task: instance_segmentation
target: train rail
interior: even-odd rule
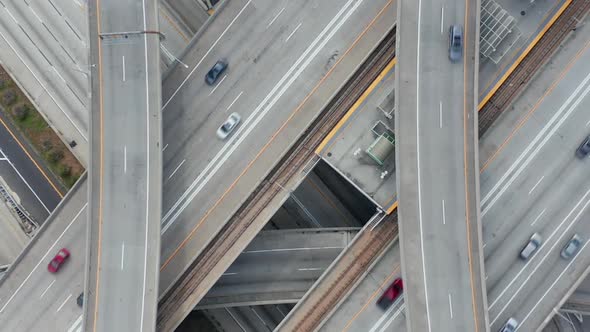
[[[571,33],[590,9],[590,1],[586,0],[574,0],[547,31],[530,52],[507,78],[496,92],[479,112],[479,138],[489,129],[495,121],[512,102],[526,87],[529,81],[533,78],[536,73],[550,58],[553,53],[557,50],[559,46]]]
[[[185,272],[179,277],[172,288],[160,299],[157,322],[157,330],[162,331],[173,330],[205,295],[211,286],[206,280],[207,275],[216,268],[224,256],[235,254],[236,258],[243,248],[237,248],[236,243],[247,232],[256,234],[264,225],[254,224],[255,219],[274,197],[284,193],[284,189],[292,178],[306,171],[306,167],[317,158],[314,151],[336,124],[395,56],[395,27],[384,38],[351,78],[329,103],[316,120],[286,154],[285,156],[253,192],[246,201]],[[362,261],[370,261],[369,253],[379,254],[376,250],[370,250],[362,256]]]
[[[325,274],[314,286],[314,291],[307,294],[297,305],[279,326],[278,331],[284,332],[315,331],[344,298],[361,278],[369,267],[394,241],[398,234],[397,211],[389,215],[373,229],[370,224],[363,228],[354,241],[329,269],[329,273]]]

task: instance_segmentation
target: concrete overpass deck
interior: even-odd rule
[[[0,54],[3,67],[13,76],[33,103],[66,144],[75,141],[77,146],[71,148],[82,164],[87,167],[89,163],[89,116],[90,98],[88,83],[91,66],[88,62],[88,22],[86,1],[32,1],[8,1],[0,4],[0,44],[5,51]],[[160,29],[166,37],[160,46],[162,71],[174,63],[188,44],[193,35],[180,28],[180,24],[173,19],[165,7],[158,11],[160,22]],[[185,8],[191,7],[193,13],[196,4],[185,3]]]
[[[388,28],[379,25],[379,29],[372,30],[366,35],[371,35],[371,40],[363,40],[354,42],[354,38],[365,34],[364,32],[360,33],[362,28],[366,28],[366,26],[358,26],[358,20],[354,22],[356,26],[349,28],[353,30],[348,30],[336,33],[332,32],[329,37],[334,36],[335,39],[333,43],[326,43],[326,48],[341,48],[342,43],[352,43],[357,44],[360,46],[366,47],[372,43],[376,43]],[[212,133],[223,119],[224,119],[225,115],[219,114],[211,120],[210,127],[212,127],[211,131],[207,130],[203,132],[203,136],[192,137],[183,144],[181,144],[184,148],[179,149],[175,149],[174,142],[179,142],[172,135],[166,144],[162,148],[165,152],[168,147],[170,152],[168,154],[169,158],[175,157],[177,153],[187,153],[186,148],[192,148],[196,145],[193,143],[201,141],[205,136],[209,142]],[[164,119],[169,118],[170,120],[182,118],[178,112],[182,113],[191,109],[195,101],[187,96],[194,96],[194,89],[201,89],[202,83],[194,86],[190,89],[183,89],[177,93],[175,98],[183,101],[187,105],[176,108],[169,107],[164,114]],[[213,23],[208,28],[209,34],[205,33],[202,34],[200,41],[192,45],[193,49],[199,49],[202,45],[206,45],[220,47],[224,47],[225,41],[218,43],[220,39],[219,34],[231,28],[219,23]],[[297,19],[297,16],[280,16],[267,31],[273,32],[269,35],[274,37],[269,39],[264,40],[264,43],[274,43],[274,38],[283,36],[286,43],[287,42],[287,38],[292,31],[283,31],[285,23],[284,19]],[[187,77],[186,72],[183,73],[182,68],[178,67],[178,73],[171,73],[168,80],[165,81],[164,88],[171,93],[177,90],[180,84],[189,83],[188,86],[194,80]],[[231,6],[225,7],[223,11],[219,12],[218,20],[219,19],[227,24],[233,20],[237,20],[236,15],[244,7],[245,3],[233,2],[231,3],[236,5],[233,9],[228,10]],[[184,213],[175,225],[180,235],[187,236],[190,228],[181,226],[184,219],[195,223],[194,214],[192,210],[195,205],[199,206],[200,204],[197,199],[192,201],[190,208],[189,206],[190,213]],[[333,55],[331,51],[324,51],[320,53],[321,59],[316,60],[305,75],[317,75],[318,72],[322,72],[323,64],[322,59],[328,60]],[[368,21],[370,21],[371,17],[365,14],[372,11],[374,12],[379,10],[379,8],[373,7],[377,4],[370,4],[372,5],[360,6],[354,8],[359,11],[352,16],[352,18],[356,17],[355,14],[367,21],[367,25],[371,26]],[[285,58],[285,61],[295,61],[298,54],[293,49],[289,48],[286,49],[281,47],[280,49],[273,49],[273,57],[264,52],[262,53],[270,56],[264,58],[266,59],[283,58],[281,56],[274,54],[274,52],[281,51],[290,53],[292,58]],[[166,270],[170,278],[162,280],[161,278],[160,291],[162,291],[168,288],[172,280],[174,280],[181,270],[170,270]],[[173,200],[177,197],[181,197],[178,191],[184,190],[184,188],[170,185],[168,188],[164,188],[165,192],[171,194],[165,194]],[[351,61],[351,68],[354,68],[358,64],[359,58],[363,58],[366,53],[359,54],[352,52],[344,63]],[[228,88],[219,87],[216,90],[218,94],[221,93],[221,95],[217,96],[210,106],[212,112],[216,109],[216,105],[222,100],[225,100],[223,90]],[[180,266],[186,266],[191,260],[196,254],[196,252],[184,252],[180,255],[176,256],[184,259]],[[264,14],[268,22],[272,21],[279,11],[280,12],[281,8],[275,8],[276,12],[268,11],[257,11],[255,13]],[[200,59],[202,56],[201,51],[188,52],[185,58],[194,60],[184,62],[196,63],[195,58]],[[163,169],[166,174],[169,174],[168,179],[170,179],[170,175],[178,168],[178,164],[171,163]],[[250,24],[259,25],[264,20],[255,15],[251,15],[246,20]],[[167,246],[168,242],[164,239],[165,246],[162,248],[167,252],[174,252],[178,247],[178,243],[171,243],[169,247]],[[303,52],[301,45],[308,45],[309,40],[302,37],[298,37],[303,39],[298,41],[299,49]],[[335,81],[330,83],[330,89],[334,88],[342,82],[341,78],[333,78]],[[240,159],[244,155],[248,155],[252,156],[252,152],[249,150],[242,150],[236,158]],[[186,169],[180,168],[173,177],[178,178]],[[199,65],[199,73],[203,74],[209,69]],[[203,153],[195,153],[195,156],[198,156],[197,160],[203,160]],[[318,102],[322,103],[324,99],[318,101],[312,98],[309,102],[313,101],[314,106]],[[203,76],[199,75],[195,77],[196,81],[200,82]],[[289,99],[290,102],[294,103],[298,100],[292,96]],[[171,236],[167,239],[178,241],[178,237]],[[186,133],[194,133],[194,127],[191,129],[187,129]],[[313,10],[317,13],[318,8],[307,8],[304,10]],[[236,67],[234,64],[233,70],[239,72],[240,66]],[[185,114],[185,115],[192,119],[193,113]],[[83,227],[81,226],[74,225],[69,229],[73,230],[76,227]],[[292,24],[294,29],[298,26],[298,22]],[[230,170],[235,174],[235,168],[230,166]],[[307,82],[308,81],[297,83],[306,86]],[[301,11],[303,9],[297,8],[291,8],[291,10],[297,10]],[[309,38],[319,36],[317,35],[309,34]],[[282,107],[285,105],[281,105],[280,109],[289,109],[289,107]],[[184,121],[183,124],[194,123],[190,121]],[[333,6],[327,10],[336,11]],[[312,25],[313,27],[321,28],[321,25]],[[207,238],[211,238],[211,233],[207,233]],[[189,168],[190,171],[194,171],[196,168]],[[326,8],[330,7],[330,4],[326,3]],[[243,73],[237,76],[241,77],[246,74]],[[200,116],[208,117],[207,113]],[[227,178],[227,177],[217,174],[222,178]],[[293,76],[286,76],[291,80]],[[231,104],[232,100],[228,100],[228,104]],[[306,124],[305,120],[299,124]],[[200,235],[204,236],[205,232],[200,233]],[[228,16],[222,16],[224,12]],[[233,46],[226,46],[228,47],[235,49]],[[346,76],[345,72],[340,74]],[[189,165],[188,160],[185,166]],[[308,36],[308,34],[305,34],[301,36]],[[266,126],[266,130],[271,127]],[[192,158],[187,155],[187,159]],[[189,178],[193,175],[188,174]],[[297,91],[306,91],[304,89]],[[302,69],[300,66],[296,68]],[[207,95],[203,98],[207,99]],[[351,1],[348,7],[350,8]],[[243,143],[248,145],[248,142]],[[277,126],[282,128],[279,124]],[[186,177],[187,173],[183,176]],[[120,68],[122,68],[122,62]],[[302,98],[305,96],[299,96]]]
[[[568,170],[573,182],[581,184],[565,184],[564,191],[545,181],[551,181],[548,175],[535,187],[541,176],[530,170],[553,173],[554,163],[561,164],[574,162],[571,148],[561,153],[562,147],[542,147],[538,154],[530,157],[544,163],[542,167],[529,166],[499,195],[497,200],[483,216],[483,230],[485,265],[489,268],[486,278],[488,297],[493,307],[491,313],[497,313],[496,307],[501,304],[508,305],[502,317],[492,316],[495,320],[492,330],[499,328],[509,316],[520,321],[524,316],[536,320],[525,330],[539,328],[542,318],[554,316],[550,308],[559,308],[558,302],[584,274],[584,268],[588,266],[582,253],[570,267],[558,257],[562,246],[574,232],[580,232],[580,220],[585,220],[583,206],[587,198],[574,211],[577,222],[569,220],[571,226],[561,225],[562,217],[551,215],[556,207],[568,207],[576,204],[585,191],[578,189],[583,182]],[[586,75],[586,58],[590,44],[590,35],[583,21],[578,37],[568,40],[551,60],[551,64],[537,74],[537,78],[512,106],[512,111],[506,113],[480,141],[482,191],[487,193],[504,174],[493,169],[498,166],[506,172],[511,164],[520,162],[522,153],[527,150],[527,146],[538,146],[533,141],[536,135],[546,137],[546,129],[541,128],[554,114],[559,105],[575,90],[576,84]],[[355,326],[367,321],[381,321],[380,326],[377,330],[391,328],[406,330],[404,314],[396,309],[379,317],[372,316],[375,300],[383,291],[378,285],[386,285],[390,280],[385,277],[376,281],[369,280],[361,282],[373,285],[374,292],[367,292],[360,287],[351,294],[351,300],[344,301],[326,325],[326,330],[342,331],[345,326]],[[530,266],[524,266],[516,256],[531,232],[549,230],[551,237],[544,240],[548,243],[540,256],[531,258]],[[556,133],[569,133],[561,138],[574,148],[577,141],[569,136],[575,136],[579,141],[585,132],[581,125],[574,130],[566,123],[584,123],[583,119],[575,117],[566,121]],[[550,274],[546,285],[538,275],[544,276]],[[343,322],[341,317],[354,317]],[[522,293],[514,297],[514,290]],[[565,310],[572,309],[566,302]],[[543,158],[544,149],[550,149]],[[577,108],[584,109],[583,103]],[[559,289],[553,294],[553,288]]]
[[[442,1],[433,6],[419,1],[400,1],[398,8],[398,23],[400,27],[397,38],[398,64],[396,84],[395,128],[397,136],[396,160],[400,161],[397,166],[402,273],[405,281],[406,309],[408,330],[425,331],[489,331],[485,288],[479,207],[477,111],[477,97],[479,10],[476,1]],[[455,63],[449,61],[449,27],[452,23],[461,25],[464,32],[460,60]]]
[[[381,209],[390,213],[397,205],[394,148],[395,141],[394,124],[394,74],[395,58],[385,69],[326,138],[316,151],[322,158]],[[391,14],[395,15],[394,9]]]
[[[232,306],[257,305],[272,303],[296,303],[347,245],[360,229],[324,228],[322,229],[283,230],[264,231],[260,232],[199,303],[196,309]]]
[[[0,312],[0,324],[14,330],[24,328],[28,331],[43,331],[52,330],[82,331],[82,310],[76,306],[76,298],[84,289],[84,279],[80,272],[85,264],[84,249],[86,245],[85,229],[87,182],[81,180],[68,194],[36,236],[19,256],[13,267],[8,270],[5,278],[0,281],[0,300],[4,300]],[[201,302],[202,307],[217,307],[221,302],[225,305],[267,302],[293,302],[309,288],[311,279],[317,278],[347,244],[358,229],[321,229],[274,231],[265,231],[260,233]],[[48,261],[62,247],[68,248],[73,255],[55,278],[44,269]],[[286,275],[290,275],[291,283],[281,279]],[[38,319],[31,322],[29,314],[34,314]],[[241,277],[236,284],[235,272]],[[240,288],[241,292],[234,292],[235,288]],[[270,258],[270,264],[265,263]]]
[[[376,19],[392,1],[334,3],[322,2],[320,7],[292,7],[291,2],[284,10],[277,4],[262,13],[245,1],[228,3],[217,18],[218,22],[237,22],[224,28],[223,24],[203,34],[199,42],[214,48],[197,48],[187,55],[201,60],[189,74],[178,69],[176,80],[180,88],[165,90],[165,131],[165,152],[164,189],[170,187],[180,191],[181,195],[164,197],[163,241],[174,243],[170,251],[164,249],[161,282],[170,285],[185,271],[187,276],[198,272],[200,264],[215,265],[214,273],[208,273],[198,284],[189,284],[196,289],[181,309],[185,316],[199,301],[255,235],[289,194],[291,184],[274,196],[271,206],[262,215],[256,214],[243,232],[246,211],[238,218],[239,224],[226,223],[299,138],[355,69],[389,30],[390,25]],[[214,62],[224,57],[229,60],[230,66],[227,77],[220,80],[217,87],[202,89],[201,74],[198,80],[188,81],[196,70],[203,75]],[[243,122],[226,142],[211,141],[218,126],[227,116],[228,112],[218,112],[219,108],[242,114]],[[237,242],[225,242],[224,256],[219,252],[203,251],[213,240],[233,238],[238,232],[249,235]],[[307,15],[308,11],[323,12],[330,22],[318,23],[318,15]],[[192,146],[192,152],[181,158],[176,152],[187,146]],[[196,124],[201,127],[197,135],[187,127]],[[231,237],[219,232],[224,229],[233,230]],[[202,100],[198,111],[194,109],[194,100]],[[252,91],[253,79],[257,82],[256,90]],[[334,57],[334,48],[338,49],[339,58]],[[200,255],[203,257],[193,264],[194,259]],[[289,17],[286,11],[298,13]],[[307,33],[298,34],[304,26]],[[179,307],[170,302],[168,308]],[[268,22],[269,29],[259,22]],[[174,325],[182,319],[174,318]],[[217,44],[217,39],[227,42]],[[163,300],[176,298],[171,295]],[[272,59],[281,59],[279,64]]]
[[[0,323],[3,329],[14,331],[73,331],[72,327],[81,329],[82,312],[76,304],[76,298],[84,289],[83,273],[86,260],[85,256],[87,203],[88,186],[84,176],[69,192],[17,258],[0,281]],[[70,249],[71,256],[58,275],[52,275],[47,270],[47,264],[62,247]]]
[[[154,331],[157,311],[162,189],[162,171],[161,80],[159,54],[160,38],[156,0],[132,1],[104,0],[89,3],[90,58],[93,64],[91,87],[93,92],[91,120],[91,155],[89,192],[88,239],[83,330],[88,331]]]

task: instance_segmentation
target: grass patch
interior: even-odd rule
[[[77,180],[84,172],[84,168],[36,109],[23,92],[18,87],[5,70],[0,65],[0,102],[2,111],[12,122],[26,138],[39,155],[43,157],[45,163],[52,172],[68,189],[72,187]]]

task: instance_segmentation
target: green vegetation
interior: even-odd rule
[[[12,80],[2,67],[0,67],[0,109],[3,113],[26,138],[39,155],[45,160],[48,167],[65,186],[70,189],[85,170],[75,157],[32,104],[25,95]]]

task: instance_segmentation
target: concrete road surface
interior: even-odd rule
[[[408,331],[488,331],[479,216],[478,189],[477,132],[475,92],[477,88],[476,20],[477,10],[475,1],[408,1],[399,1],[398,14],[398,68],[396,84],[396,118],[399,210],[401,255],[407,302]],[[454,64],[449,59],[449,27],[452,23],[463,26],[462,59]]]
[[[359,229],[333,228],[335,229],[324,229],[278,230],[260,232],[216,283],[199,304],[197,308],[207,308],[225,306],[254,305],[269,303],[296,303],[312,285],[339,254],[349,243]]]
[[[85,14],[75,2],[47,1],[3,1],[0,7],[0,46],[4,50],[1,56],[4,68],[11,73],[35,105],[46,117],[65,142],[76,141],[77,147],[72,150],[84,165],[88,166],[88,117],[87,112],[89,104],[88,83],[88,58],[86,26],[79,23],[79,19]]]
[[[7,273],[7,277],[0,280],[0,318],[2,330],[9,331],[75,331],[71,328],[81,327],[82,309],[76,305],[76,299],[84,288],[85,245],[86,241],[87,203],[88,188],[85,181],[81,181],[71,190],[66,198],[55,210],[48,221],[43,227]],[[47,271],[47,265],[58,251],[64,247],[70,250],[71,256],[56,274],[52,274]]]
[[[176,212],[182,211],[168,227],[170,231],[165,234],[163,252],[169,254],[176,252],[173,263],[163,269],[160,292],[164,291],[221,226],[239,205],[244,197],[269,168],[256,169],[256,176],[247,177],[247,188],[234,186],[229,206],[217,205],[219,215],[210,215],[206,224],[196,224],[199,220],[238,176],[265,143],[281,129],[288,139],[283,139],[268,152],[273,158],[265,157],[263,161],[270,167],[281,152],[293,142],[291,127],[304,128],[346,77],[365,56],[369,49],[343,54],[353,43],[360,46],[375,45],[390,27],[387,20],[373,22],[376,16],[383,17],[384,9],[391,8],[392,1],[348,1],[344,5],[334,2],[309,3],[301,7],[293,3],[267,3],[268,8],[246,1],[235,1],[228,4],[183,60],[190,65],[189,71],[178,66],[163,85],[169,96],[176,93],[171,103],[179,103],[175,107],[167,106],[163,111],[171,133],[162,148],[168,161],[164,169],[165,196],[170,197],[169,208],[177,201],[180,209],[175,209],[164,222],[165,227]],[[219,80],[218,86],[206,87],[203,81],[205,74],[216,60],[222,56],[230,58],[230,66],[225,81]],[[217,141],[215,131],[228,114],[228,109],[242,113],[242,123],[227,141]],[[114,132],[120,139],[109,153],[118,153],[119,160],[111,165],[112,170],[119,172],[124,170],[124,132]],[[112,246],[110,267],[115,271],[120,270],[122,245],[120,241]],[[112,79],[122,81],[122,57],[120,62],[113,62],[109,69],[114,72]],[[128,66],[137,65],[138,59],[133,62],[126,58],[126,80],[132,77]],[[344,64],[355,64],[347,68],[338,67],[330,71],[340,58]],[[194,183],[201,194],[195,197],[187,187]],[[111,45],[111,49],[131,47],[124,43]],[[308,105],[300,111],[299,105],[305,99]],[[292,114],[305,114],[295,120],[290,120]],[[315,85],[324,77],[323,84],[313,90]],[[264,108],[266,113],[253,116],[254,111],[260,112]],[[310,90],[317,91],[318,95],[309,95]],[[128,168],[132,163],[128,152]],[[112,189],[121,184],[110,183]],[[125,255],[131,249],[126,244]],[[129,258],[124,258],[124,264],[129,264]],[[135,233],[143,230],[134,228]]]
[[[163,85],[164,141],[164,161],[163,180],[164,192],[162,228],[162,241],[167,244],[162,251],[161,286],[169,285],[191,262],[221,228],[250,192],[278,160],[281,153],[293,143],[293,135],[306,126],[331,94],[319,94],[322,89],[335,89],[343,81],[321,80],[325,74],[341,75],[352,68],[339,68],[330,72],[335,62],[363,31],[390,1],[323,1],[315,4],[294,2],[267,2],[263,5],[244,0],[229,3],[211,24],[185,58],[190,70],[177,66]],[[241,114],[242,122],[226,140],[219,140],[215,132],[232,111]],[[207,86],[204,81],[205,74],[220,58],[229,62],[228,69],[213,86]],[[373,39],[378,32],[371,30]],[[350,61],[363,59],[356,56]],[[382,25],[373,29],[383,29]]]
[[[160,242],[161,192],[161,144],[159,40],[157,17],[157,4],[156,0],[134,1],[107,0],[89,4],[91,52],[92,61],[97,64],[92,74],[93,101],[91,122],[93,130],[91,139],[92,153],[89,200],[89,253],[87,265],[85,318],[84,323],[85,331],[154,331],[157,305]]]
[[[581,142],[590,132],[590,52],[590,41],[584,43],[572,41],[537,78],[538,83],[531,86],[514,105],[515,115],[506,114],[499,129],[483,137],[491,151],[482,162],[483,172],[481,177],[482,205],[490,320],[492,329],[497,329],[511,316],[522,322],[521,331],[535,330],[548,318],[554,315],[553,308],[559,307],[575,282],[586,274],[590,259],[586,244],[590,236],[589,220],[590,188],[588,177],[589,158],[579,159],[573,154]],[[518,254],[534,232],[543,237],[541,248],[527,261],[518,258]],[[567,261],[560,257],[560,251],[575,232],[582,238],[582,247],[576,256]]]

